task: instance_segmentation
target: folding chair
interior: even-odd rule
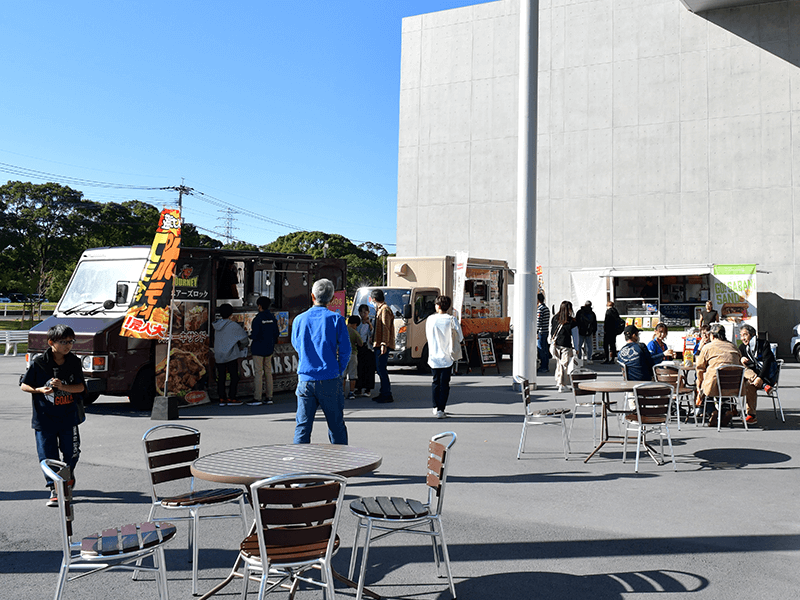
[[[60,519],[63,556],[54,600],[60,600],[66,582],[92,574],[113,570],[142,570],[155,572],[158,596],[162,600],[168,600],[167,578],[163,546],[176,535],[176,527],[169,523],[141,523],[103,529],[101,533],[94,534],[76,542],[72,542],[74,515],[71,487],[65,484],[71,477],[69,467],[63,462],[51,459],[41,460],[40,466],[45,475],[55,482]],[[152,556],[153,567],[129,565],[129,563]],[[88,571],[69,578],[69,573],[74,570]],[[106,596],[115,596],[110,588],[105,592]]]
[[[524,452],[524,448],[528,426],[545,424],[552,422],[552,418],[559,418],[562,430],[562,437],[564,448],[564,457],[567,461],[570,448],[565,419],[565,415],[570,413],[572,409],[555,408],[532,410],[530,405],[532,404],[530,384],[527,380],[522,380],[521,384],[523,401],[524,417],[520,441],[518,449],[517,459],[520,459],[521,454]]]
[[[449,582],[450,590],[455,600],[456,595],[441,518],[450,452],[457,439],[455,432],[445,432],[433,436],[429,442],[426,483],[428,491],[427,503],[422,503],[416,500],[396,497],[381,497],[361,498],[351,502],[350,510],[358,519],[350,562],[348,578],[352,579],[355,568],[361,530],[365,529],[365,535],[356,600],[361,600],[364,587],[366,567],[371,542],[392,534],[400,532],[431,537],[437,571],[441,562],[436,542],[438,539]],[[380,531],[376,536],[372,536],[373,529]]]
[[[593,446],[597,446],[596,432],[597,409],[602,406],[602,401],[597,399],[595,392],[583,390],[579,388],[578,383],[586,381],[595,381],[597,378],[597,373],[590,370],[583,370],[572,372],[571,379],[573,394],[575,400],[567,438],[570,442],[575,418],[580,408],[591,408],[593,432]]]
[[[776,361],[777,367],[774,384],[773,384],[768,392],[764,391],[765,396],[772,400],[774,413],[777,419],[780,414],[781,421],[785,423],[785,419],[778,392],[778,388],[781,370],[784,363],[784,359],[779,359]]]
[[[738,410],[736,418],[740,418],[746,430],[749,428],[745,417],[746,413],[746,399],[743,393],[744,381],[743,374],[745,368],[741,365],[728,364],[720,366],[716,371],[715,375],[717,387],[717,396],[705,397],[703,409],[703,424],[705,423],[706,407],[709,402],[713,403],[717,410],[717,431],[721,431],[725,405],[729,406]]]
[[[673,399],[670,405],[669,414],[668,418],[671,419],[673,415],[675,416],[679,432],[681,423],[680,414],[681,404],[685,402],[686,406],[686,422],[688,422],[689,414],[694,415],[695,425],[698,425],[698,419],[696,414],[694,414],[694,390],[685,385],[685,377],[684,372],[672,368],[656,366],[654,369],[655,381],[669,385],[673,390]]]
[[[249,580],[256,580],[260,582],[258,599],[263,599],[266,594],[279,587],[288,588],[292,599],[300,581],[322,587],[326,600],[335,600],[335,596],[331,560],[340,545],[337,529],[346,486],[346,479],[340,475],[315,473],[297,473],[260,480],[250,486],[255,512],[255,531],[246,536],[240,546],[240,553],[231,575],[243,577],[242,600],[246,597]],[[314,567],[320,570],[320,580],[303,574]],[[238,573],[239,562],[243,565],[243,574]]]
[[[657,465],[665,464],[663,441],[666,436],[672,459],[673,469],[677,470],[668,424],[669,408],[673,398],[673,391],[671,386],[658,383],[645,383],[634,387],[634,401],[636,412],[625,415],[626,427],[623,448],[623,463],[626,462],[627,452],[628,432],[637,431],[637,442],[635,470],[638,474],[640,450],[643,445]],[[648,446],[646,437],[648,433],[655,433],[659,434],[661,462],[657,460],[652,449]]]
[[[195,490],[193,477],[190,468],[191,462],[199,457],[200,431],[187,426],[171,424],[164,424],[149,429],[142,438],[145,457],[149,474],[152,503],[148,517],[148,521],[160,521],[168,518],[172,521],[182,520],[191,521],[188,535],[192,566],[192,594],[197,596],[199,540],[199,519],[242,518],[243,534],[247,536],[247,526],[245,509],[244,490],[237,488],[224,488]],[[200,515],[200,510],[238,502],[238,513],[226,514]],[[174,485],[170,491],[179,491],[178,495],[159,495],[156,486],[162,488],[171,482],[180,482],[181,490],[175,490]],[[169,511],[188,511],[188,515],[157,518],[154,513],[160,508]],[[185,486],[181,484],[185,481],[188,485],[188,492],[184,492]],[[133,578],[136,579],[138,573],[134,572]]]

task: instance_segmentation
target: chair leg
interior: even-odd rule
[[[571,439],[572,430],[574,425],[574,421],[577,414],[578,409],[578,405],[576,404],[573,410],[568,433],[568,438]]]
[[[245,495],[243,494],[239,499],[241,517],[243,529],[243,539],[247,537],[249,533],[248,529]]]
[[[434,520],[432,518],[429,522],[430,539],[432,544],[433,554],[437,572],[437,576],[439,576],[441,560],[440,562],[439,549],[437,545],[437,532],[435,526]]]
[[[775,391],[770,395],[773,403],[773,408],[776,419],[778,416],[778,411],[780,411],[780,418],[783,423],[786,423],[784,415],[777,390],[773,390]]]
[[[640,451],[643,434],[643,427],[640,423],[639,426],[637,436],[637,444],[635,464],[635,472],[638,473],[639,460],[640,456]]]
[[[593,403],[592,406],[592,415],[593,437],[593,447],[597,447],[597,405]]]
[[[354,540],[352,547],[349,569],[348,574],[348,579],[352,580],[355,568],[356,562],[359,546],[359,539],[361,530],[364,526],[362,518],[358,518],[358,521],[356,525]]]
[[[241,600],[245,600],[248,591],[248,587],[250,574],[250,570],[249,563],[243,560],[243,584],[242,589]]]
[[[199,540],[199,509],[194,509],[190,511],[193,518],[190,527],[190,537],[191,541],[190,545],[190,549],[192,557],[192,594],[196,596],[199,593],[197,592],[198,584]]]
[[[447,546],[442,522],[438,517],[437,520],[443,557],[449,582],[451,592],[454,600],[456,599],[456,593],[452,576],[448,550]]]
[[[521,453],[523,453],[524,446],[526,434],[527,424],[527,420],[528,418],[526,414],[523,424],[521,436],[518,450],[517,459],[520,459]]]
[[[626,463],[627,452],[628,434],[628,430],[629,432],[627,425],[626,425],[624,434],[623,443],[623,453],[622,464]]]
[[[330,562],[328,560],[324,565],[321,571],[325,578],[325,595],[324,593],[325,600],[335,600],[334,580],[333,576],[332,569]]]
[[[159,588],[159,596],[160,600],[169,600],[168,585],[164,550],[163,546],[158,547],[158,548],[153,556],[154,561],[157,563],[158,570],[157,575],[157,581],[160,583]]]
[[[59,577],[55,593],[54,600],[60,600],[62,596],[66,581],[67,581],[69,570],[69,564],[63,560],[59,572]]]
[[[561,420],[562,434],[562,440],[564,447],[564,456],[565,460],[568,460],[568,455],[570,451],[569,438],[567,434],[566,424],[563,412],[560,416]]]
[[[674,451],[673,446],[671,440],[671,436],[669,432],[668,426],[665,427],[668,444],[670,450],[673,466],[673,470],[677,472],[677,466],[675,460]],[[663,456],[663,451],[662,454]]]
[[[371,537],[372,521],[371,519],[367,519],[364,545],[362,555],[362,561],[358,583],[356,598],[356,600],[361,600],[365,581],[365,574]]]
[[[156,506],[154,502],[151,506],[148,516],[147,521],[150,522],[153,520],[155,512]],[[137,580],[138,578],[139,570],[137,569],[132,572],[132,580]],[[135,566],[140,566],[142,562],[141,558],[135,562]]]

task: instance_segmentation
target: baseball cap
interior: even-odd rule
[[[629,337],[634,334],[638,334],[640,331],[635,325],[631,324],[632,325],[627,325],[623,330],[623,335]]]

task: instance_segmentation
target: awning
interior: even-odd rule
[[[705,275],[713,273],[713,264],[701,264],[697,265],[659,266],[628,267],[610,268],[603,271],[600,276],[603,277],[655,277],[678,276]]]
[[[756,5],[770,2],[774,2],[777,0],[681,0],[684,5],[691,11],[695,13],[719,9]]]

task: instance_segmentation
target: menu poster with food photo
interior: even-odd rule
[[[289,334],[289,315],[288,311],[276,311],[274,314],[277,320],[279,332],[279,337],[287,337]]]
[[[741,265],[715,265],[713,270],[712,291],[711,297],[713,308],[718,312],[720,321],[741,322],[747,323],[757,329],[757,289],[756,264],[743,264]]]
[[[210,401],[207,391],[208,383],[208,366],[210,362],[210,338],[209,301],[174,301],[172,307],[172,337],[169,366],[169,394],[164,394],[164,384],[166,376],[167,356],[167,337],[161,338],[156,348],[156,389],[160,395],[178,396],[188,404],[204,404]]]

